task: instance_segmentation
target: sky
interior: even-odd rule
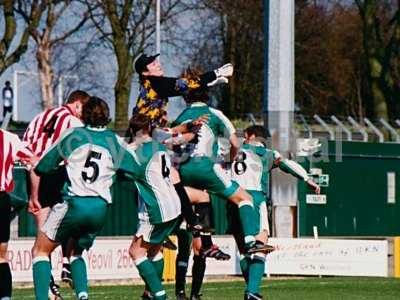
[[[29,44],[29,48],[20,61],[9,68],[0,76],[0,87],[3,88],[7,79],[11,82],[18,105],[18,120],[27,122],[33,119],[33,117],[42,111],[41,106],[40,92],[34,48],[34,43],[32,39]],[[99,75],[98,79],[101,80],[102,89],[91,90],[91,94],[101,97],[108,102],[111,111],[111,115],[114,116],[114,91],[113,87],[117,76],[117,66],[114,54],[109,50],[99,47],[96,51],[95,55],[97,60],[94,66],[97,69],[92,72]],[[164,67],[166,76],[178,76],[181,70],[177,65],[173,56],[171,47],[166,44],[161,44],[161,53],[160,60]],[[183,100],[180,98],[172,98],[168,107],[168,111],[171,118],[175,118],[185,107]],[[77,89],[85,89],[79,74],[73,74],[67,73],[66,76],[71,76],[64,79]],[[135,74],[132,84],[129,111],[131,111],[136,101],[138,90],[138,76]],[[58,87],[55,91],[55,100],[58,104],[59,92]],[[146,53],[154,53],[156,49],[146,49]],[[18,31],[19,37],[21,34],[21,24],[19,24]],[[0,104],[0,119],[2,116],[2,112],[3,106]],[[4,30],[4,26],[0,26],[0,36],[2,36],[2,30]],[[0,25],[5,23],[0,19]],[[65,26],[65,20],[60,26]]]

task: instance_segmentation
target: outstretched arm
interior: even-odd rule
[[[201,74],[197,79],[188,79],[183,77],[179,78],[168,77],[146,76],[150,81],[152,86],[157,93],[162,97],[167,97],[180,96],[187,92],[187,91],[199,88],[205,88],[208,86],[212,86],[221,83],[227,83],[228,81],[227,77],[232,76],[233,72],[233,68],[232,64],[228,63],[219,68],[212,71]]]
[[[299,164],[296,162],[292,160],[282,158],[282,156],[276,151],[275,150],[273,154],[274,158],[274,166],[279,167],[282,171],[305,181],[318,195],[320,192],[320,186],[313,181],[308,175],[306,170]]]

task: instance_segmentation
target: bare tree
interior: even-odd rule
[[[389,114],[388,106],[392,104],[398,104],[399,88],[400,80],[399,76],[400,38],[400,1],[355,0],[363,25],[363,41],[364,51],[366,58],[366,64],[368,68],[369,86],[371,96],[373,100],[373,110],[376,117],[388,118]]]
[[[15,1],[11,0],[2,0],[0,3],[0,7],[3,13],[4,23],[4,31],[0,41],[0,75],[10,66],[18,61],[28,48],[29,34],[30,31],[35,30],[39,23],[42,11],[38,0],[33,1],[26,13],[26,17],[29,21],[22,31],[21,37],[19,41],[16,41],[18,36],[17,28],[18,24],[15,12],[15,6],[14,8]],[[12,46],[15,42],[17,46]]]
[[[134,73],[133,65],[134,59],[141,52],[154,44],[150,39],[155,33],[155,1],[126,0],[112,1],[95,1],[85,0],[86,3],[90,10],[90,16],[93,23],[99,32],[104,43],[112,48],[116,57],[118,68],[117,79],[114,86],[115,98],[115,128],[126,128],[127,124],[128,108],[132,81]],[[161,16],[160,20],[162,24],[166,24],[185,11],[191,8],[187,1],[171,0],[165,0],[161,2]]]
[[[235,66],[235,72],[229,80],[229,85],[222,88],[221,107],[228,116],[233,117],[249,112],[260,112],[261,108],[263,90],[264,44],[263,21],[263,1],[252,0],[244,1],[200,0],[199,10],[203,9],[202,13],[196,13],[198,20],[192,27],[190,33],[195,34],[188,54],[191,59],[192,64],[205,65],[212,65],[229,62]],[[187,45],[187,41],[182,42]]]
[[[72,4],[72,0],[62,0],[56,1],[46,0],[42,0],[40,4],[43,18],[39,27],[30,28],[29,32],[36,44],[36,57],[39,76],[41,94],[42,98],[42,105],[44,109],[54,106],[54,89],[55,85],[54,66],[54,48],[63,43],[74,34],[80,30],[88,19],[88,13],[83,10],[80,14],[71,14],[70,8]],[[29,26],[32,20],[28,17],[27,12],[33,4],[33,1],[18,0],[17,11],[24,19]]]

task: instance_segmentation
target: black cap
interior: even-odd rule
[[[153,62],[160,54],[157,54],[152,56],[148,56],[144,53],[138,57],[135,62],[135,69],[138,74],[141,74],[142,72],[147,70],[147,65]]]

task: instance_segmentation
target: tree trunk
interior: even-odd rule
[[[131,90],[131,86],[133,75],[133,59],[125,45],[121,42],[122,43],[115,43],[115,50],[117,58],[118,68],[118,75],[116,83],[114,88],[115,90],[115,129],[126,129],[128,125],[128,116],[130,116],[130,112],[128,112],[130,95]]]
[[[54,102],[53,83],[54,75],[50,59],[51,53],[48,41],[44,40],[38,46],[36,54],[37,59],[38,63],[38,68],[40,85],[42,101],[42,105],[43,109],[47,109],[54,106]]]
[[[364,49],[366,54],[369,80],[369,86],[373,103],[373,107],[374,117],[388,119],[387,100],[384,93],[385,87],[382,80],[385,76],[383,66],[385,47],[384,43],[380,41],[380,32],[378,29],[379,21],[377,16],[378,6],[376,1],[369,1],[365,3],[363,19],[363,41]]]

